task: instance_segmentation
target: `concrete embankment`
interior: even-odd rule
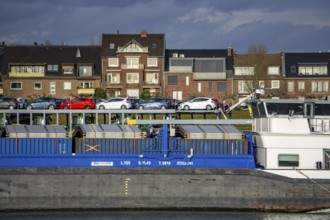
[[[316,210],[330,207],[330,194],[308,180],[292,179],[250,169],[149,169],[84,168],[1,168],[0,173],[0,211],[53,210],[78,209],[184,209],[206,210],[265,210],[295,212]],[[330,189],[330,180],[317,180],[320,185]]]

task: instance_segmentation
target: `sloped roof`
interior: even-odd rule
[[[66,46],[60,45],[53,46],[33,45],[29,46],[25,45],[21,46],[5,46],[4,49],[3,65],[2,72],[3,74],[7,74],[7,63],[27,63],[56,64],[60,65],[64,63],[80,64],[84,63],[93,64],[95,65],[95,73],[100,75],[101,71],[101,60],[100,56],[101,46]],[[79,57],[76,56],[78,48],[81,56]]]
[[[151,56],[155,56],[162,57],[164,56],[165,44],[165,35],[163,34],[154,34],[146,33],[146,35],[144,36],[140,34],[103,34],[102,37],[102,56],[110,56],[114,57],[118,54],[116,54],[118,47],[123,47],[132,41],[136,41],[139,44],[144,47],[148,47],[150,57]],[[109,45],[113,43],[115,47],[114,49],[110,49]]]

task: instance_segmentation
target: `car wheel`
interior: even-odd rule
[[[160,110],[161,109],[163,110],[166,109],[166,106],[161,106]]]
[[[14,108],[13,104],[12,106],[11,104],[8,108],[9,110],[13,110]]]
[[[90,109],[90,106],[88,105],[84,108],[86,109]]]
[[[49,105],[48,109],[53,110],[55,108],[54,105]]]
[[[212,110],[212,107],[209,105],[207,105],[206,108],[206,110]]]
[[[26,108],[26,109],[31,110],[32,108],[31,104],[30,106],[29,104]]]
[[[144,107],[143,106],[139,106],[138,109],[144,109]]]
[[[64,106],[63,109],[68,109],[68,106]]]
[[[122,104],[121,109],[127,109],[127,108],[124,104],[123,106]]]
[[[102,105],[98,107],[100,108],[98,109],[100,109],[104,110],[105,108],[106,107]]]
[[[185,105],[184,108],[184,110],[189,110],[191,108],[187,105]]]

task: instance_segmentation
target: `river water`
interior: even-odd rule
[[[43,219],[52,220],[58,219],[63,220],[133,220],[204,220],[268,220],[330,220],[330,212],[324,213],[276,213],[254,212],[199,212],[177,211],[101,211],[82,211],[80,212],[77,211],[73,212],[31,212],[9,213],[0,213],[0,219],[3,220],[45,220]]]

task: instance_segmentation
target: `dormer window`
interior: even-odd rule
[[[115,44],[114,43],[110,43],[109,48],[110,49],[115,49]]]

